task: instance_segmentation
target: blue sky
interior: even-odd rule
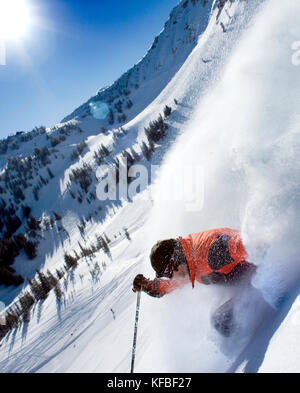
[[[0,65],[0,138],[22,130],[27,131],[38,125],[50,126],[55,124],[94,94],[98,88],[111,84],[124,72],[136,63],[146,52],[155,37],[161,30],[177,0],[26,0],[30,6],[33,23],[21,41],[7,41],[6,46],[6,66]]]

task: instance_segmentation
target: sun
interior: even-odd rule
[[[18,39],[22,37],[26,32],[29,26],[30,22],[29,8],[28,3],[24,0],[0,0],[0,39],[8,40],[9,39]]]

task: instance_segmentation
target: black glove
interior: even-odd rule
[[[147,285],[148,281],[149,280],[142,275],[143,274],[138,274],[135,278],[133,282],[133,292],[137,292],[141,291],[143,286]]]

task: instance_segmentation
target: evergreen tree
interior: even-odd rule
[[[164,114],[165,118],[169,117],[172,111],[172,108],[166,105],[164,109]]]
[[[35,300],[33,296],[28,292],[26,292],[20,297],[19,301],[21,308],[21,312],[23,320],[23,321],[28,323],[30,319],[30,312],[31,308],[35,302]]]
[[[124,228],[125,235],[128,240],[131,240],[131,238],[127,228]]]
[[[51,179],[54,177],[53,173],[49,167],[47,167],[47,170],[49,175]]]
[[[56,273],[58,280],[59,280],[64,277],[64,273],[65,274],[62,270],[56,269]]]
[[[64,258],[66,266],[66,270],[68,270],[72,268],[77,266],[78,264],[78,259],[66,253],[64,254]]]
[[[44,293],[46,298],[52,287],[50,281],[46,276],[44,273],[39,270],[36,271],[41,285],[42,290]]]
[[[37,280],[36,278],[31,279],[33,280],[28,279],[28,280],[30,287],[31,290],[36,300],[46,299],[47,295],[48,294],[45,294],[41,285]]]
[[[54,287],[54,292],[56,297],[58,301],[62,301],[61,300],[64,295],[63,291],[62,290],[59,282],[57,282],[57,283]]]

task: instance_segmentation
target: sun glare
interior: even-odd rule
[[[17,39],[22,37],[26,32],[28,28],[30,21],[29,9],[28,5],[25,0],[0,0],[0,39]]]

